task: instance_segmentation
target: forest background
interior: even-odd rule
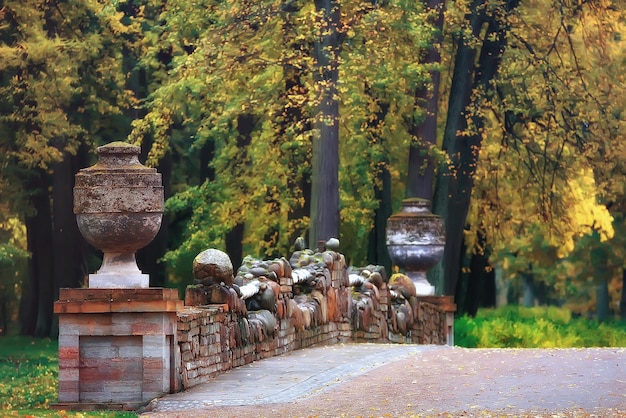
[[[99,265],[99,254],[80,237],[72,210],[72,190],[75,172],[94,163],[96,146],[123,139],[141,146],[143,161],[162,172],[167,201],[163,226],[155,241],[137,255],[140,267],[151,275],[151,286],[184,286],[191,282],[191,263],[197,253],[210,247],[226,250],[237,267],[244,254],[266,259],[290,254],[295,237],[306,236],[310,246],[335,236],[351,265],[382,264],[393,272],[384,244],[385,222],[406,196],[428,199],[445,222],[447,238],[443,261],[428,276],[439,294],[454,295],[461,313],[475,314],[478,307],[497,303],[554,304],[600,319],[626,314],[624,229],[626,144],[624,140],[625,2],[600,0],[359,0],[0,0],[0,334],[17,321],[22,335],[55,336],[58,328],[51,308],[60,287],[79,287]]]

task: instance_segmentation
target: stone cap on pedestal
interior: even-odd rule
[[[456,312],[457,308],[456,304],[454,302],[454,296],[417,296],[418,301],[430,303],[438,306],[446,312]]]
[[[175,312],[183,308],[184,304],[178,297],[178,289],[160,288],[145,288],[141,289],[133,288],[108,289],[86,288],[61,288],[59,296],[59,300],[54,303],[54,313],[59,314],[82,313],[132,312]]]

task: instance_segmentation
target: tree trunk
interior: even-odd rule
[[[440,96],[439,91],[441,74],[439,70],[430,70],[431,87],[424,86],[416,91],[416,106],[426,108],[426,116],[421,123],[412,125],[410,134],[418,143],[412,143],[409,152],[409,159],[406,198],[415,197],[432,200],[434,169],[434,162],[429,149],[436,144],[437,130],[438,101]],[[442,40],[443,20],[445,5],[444,0],[425,0],[427,9],[435,13],[429,23],[437,29],[438,33],[433,41],[433,45],[439,45]],[[433,66],[441,62],[441,57],[437,47],[432,46],[426,50],[426,55],[422,63]]]
[[[509,283],[503,278],[504,272],[503,268],[500,266],[494,268],[495,294],[495,307],[500,307],[504,306],[508,304],[509,292]]]
[[[389,160],[384,156],[377,174],[377,181],[374,185],[374,197],[379,204],[374,213],[374,225],[368,236],[367,257],[367,261],[371,264],[384,266],[387,273],[390,274],[392,266],[392,262],[387,249],[386,242],[386,226],[388,218],[392,215],[391,174],[388,169]],[[368,122],[368,126],[372,132],[380,132],[389,109],[389,104],[380,102],[379,109],[372,120]],[[371,140],[382,145],[384,142],[384,138],[377,136]],[[371,95],[371,90],[369,85],[365,82],[365,91]]]
[[[488,253],[472,253],[470,259],[464,307],[464,312],[473,317],[476,316],[477,312],[480,307],[491,307],[495,306],[495,276],[494,272],[490,267],[488,259]],[[485,246],[485,238],[483,234],[479,233],[478,239],[481,246]]]
[[[7,334],[7,327],[8,323],[7,316],[7,302],[5,298],[1,296],[0,297],[0,336],[3,336]]]
[[[609,320],[609,310],[610,300],[608,284],[609,284],[610,275],[608,266],[609,260],[608,247],[600,242],[591,252],[591,262],[593,266],[594,273],[594,277],[596,284],[596,317],[598,321],[603,322]]]
[[[232,228],[225,236],[225,249],[230,258],[235,270],[240,266],[243,258],[243,243],[245,228],[245,223],[239,223]],[[253,114],[243,114],[238,116],[237,123],[237,145],[243,158],[248,152],[247,148],[251,143],[252,138],[251,135],[254,129],[255,120]]]
[[[610,311],[609,307],[610,301],[608,282],[607,279],[601,279],[596,286],[596,312],[597,320],[601,322],[605,322],[609,319],[610,315]]]
[[[314,126],[315,133],[312,146],[312,178],[311,201],[311,219],[309,248],[317,248],[319,241],[324,242],[330,238],[339,238],[339,184],[338,180],[339,148],[338,140],[339,128],[338,120],[339,116],[339,110],[337,94],[339,39],[338,28],[340,16],[338,2],[334,0],[315,0],[316,11],[321,14],[319,31],[320,35],[314,46],[315,69],[314,78],[318,92],[317,97],[318,103]]]
[[[54,164],[52,178],[52,220],[53,226],[51,247],[53,264],[52,270],[53,276],[53,291],[50,295],[51,303],[58,299],[59,289],[68,287],[73,288],[81,286],[87,274],[86,259],[87,244],[80,234],[73,210],[73,189],[75,174],[78,169],[78,158],[66,154],[61,162]],[[53,321],[50,336],[54,338],[58,335],[58,318],[53,315]],[[86,158],[82,162],[86,163]]]
[[[444,220],[446,231],[446,241],[443,258],[429,273],[431,282],[436,288],[438,293],[454,296],[456,288],[456,279],[450,276],[458,273],[461,257],[462,233],[457,233],[460,224],[461,232],[465,225],[465,214],[456,211],[451,202],[453,188],[456,180],[454,168],[445,163],[439,167],[433,201],[433,212],[441,216]],[[468,39],[460,35],[456,42],[457,48],[448,104],[446,123],[443,142],[443,150],[450,156],[452,163],[459,158],[454,154],[458,151],[455,143],[464,140],[457,137],[457,133],[466,127],[464,112],[470,102],[476,53],[476,49],[472,48]],[[469,20],[472,31],[472,36],[476,37],[480,34],[483,18],[477,10],[481,1],[477,0],[472,3],[472,14],[465,17]]]
[[[390,275],[392,263],[387,250],[386,241],[386,224],[387,220],[392,214],[391,176],[385,165],[378,174],[382,187],[375,187],[375,197],[379,204],[374,216],[374,227],[369,235],[368,250],[368,262],[375,265],[383,265],[388,276]]]
[[[535,298],[539,306],[548,306],[550,302],[548,299],[548,287],[545,282],[541,280],[535,284],[534,289]]]
[[[200,150],[199,157],[200,155],[200,183],[203,183],[206,179],[210,182],[215,180],[215,170],[210,164],[213,159],[215,155],[215,144],[213,140],[209,140],[205,142]]]
[[[619,305],[619,312],[620,318],[622,321],[626,321],[626,269],[622,269],[622,297],[620,298]]]
[[[523,287],[522,306],[527,307],[533,307],[535,304],[535,294],[534,275],[531,273],[522,273],[523,283]]]
[[[434,203],[434,211],[444,218],[446,229],[446,243],[442,260],[443,278],[446,294],[454,296],[460,265],[461,247],[473,184],[473,178],[478,160],[482,137],[481,130],[484,123],[480,116],[471,115],[472,128],[471,132],[467,132],[468,124],[466,110],[472,99],[472,92],[479,91],[488,99],[494,94],[491,82],[497,73],[506,44],[506,26],[495,17],[486,18],[482,1],[475,1],[471,7],[472,13],[467,17],[474,37],[479,37],[484,21],[489,23],[483,39],[480,56],[475,65],[476,49],[472,48],[472,41],[460,36],[457,42],[457,50],[448,108],[448,116],[445,129],[443,147],[447,154],[450,162],[443,165],[438,172]],[[517,5],[518,1],[509,0],[504,6],[503,12],[507,13]]]
[[[290,222],[301,220],[307,217],[311,214],[311,181],[310,172],[300,169],[308,163],[308,156],[303,146],[296,149],[289,150],[289,155],[287,159],[290,174],[287,180],[289,189],[293,191],[300,191],[303,200],[303,204],[289,209],[288,218]],[[288,127],[292,130],[290,135],[295,135],[310,131],[311,127],[308,118],[303,117],[302,107],[297,106],[289,106],[283,110],[285,116],[280,128],[281,135],[287,135]],[[292,94],[296,95],[304,92],[306,88],[302,82],[302,77],[300,71],[286,65],[283,69],[285,76],[285,91],[287,95]],[[295,229],[290,231],[289,242],[291,246],[298,237],[303,235],[306,240],[307,231]],[[290,26],[286,25],[284,29],[285,33],[288,33],[294,29]],[[297,132],[294,129],[295,126],[301,126]],[[295,44],[292,48],[298,48]]]
[[[242,222],[233,227],[226,235],[225,240],[225,248],[226,252],[229,256],[233,265],[234,271],[236,271],[241,265],[243,258],[243,248],[242,243],[244,238],[245,226]]]
[[[47,337],[50,333],[53,313],[52,308],[54,290],[53,279],[51,210],[48,189],[47,175],[38,172],[27,188],[32,191],[31,206],[34,211],[32,215],[26,216],[25,223],[27,234],[27,248],[31,255],[28,264],[28,283],[23,290],[20,308],[21,334],[39,337]]]

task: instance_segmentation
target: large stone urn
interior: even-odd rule
[[[161,176],[155,169],[143,166],[138,159],[140,148],[123,142],[115,142],[97,148],[98,158],[97,164],[79,171],[76,176],[74,191],[74,210],[80,232],[91,245],[103,251],[103,262],[96,274],[89,274],[89,288],[149,288],[149,276],[141,272],[136,263],[135,253],[152,241],[160,229],[163,211],[164,197]]]
[[[435,295],[435,287],[430,284],[426,277],[426,271],[435,265],[442,258],[445,242],[445,229],[443,221],[440,217],[431,213],[430,206],[430,201],[418,198],[407,198],[402,201],[402,208],[400,212],[392,215],[387,222],[386,234],[387,238],[387,248],[393,264],[398,266],[412,281],[415,285],[418,296]]]

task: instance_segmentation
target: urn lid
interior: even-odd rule
[[[431,209],[431,201],[421,198],[413,197],[409,198],[403,199],[402,203],[402,212],[409,213],[414,213],[412,212],[421,213],[430,213]]]
[[[80,172],[88,171],[89,172],[96,172],[104,170],[108,171],[115,170],[129,171],[140,170],[147,173],[156,172],[155,168],[147,167],[140,163],[139,156],[141,150],[139,146],[134,145],[121,141],[116,141],[99,147],[96,150],[99,159],[96,164],[90,167],[80,170]]]
[[[109,154],[113,153],[120,154],[131,154],[138,155],[140,152],[140,147],[135,145],[130,144],[123,141],[115,141],[110,143],[103,146],[98,147],[97,150],[98,154]]]
[[[396,218],[417,217],[415,216],[424,217],[438,217],[431,212],[431,203],[429,200],[415,197],[403,199],[401,203],[401,208],[399,212],[393,214],[390,218]]]

